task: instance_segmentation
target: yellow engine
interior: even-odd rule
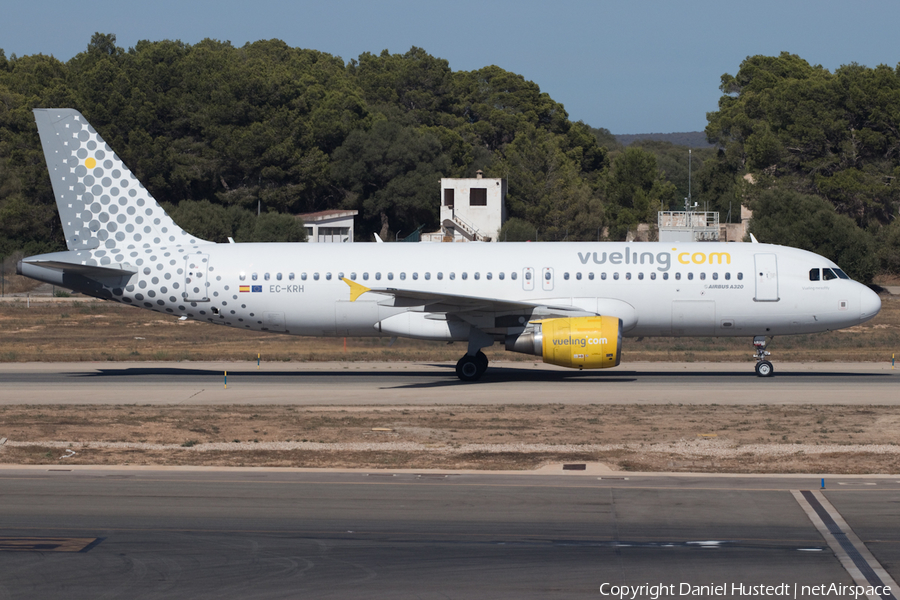
[[[620,362],[622,333],[622,321],[615,317],[598,316],[594,317],[559,318],[532,322],[526,331],[516,336],[508,336],[506,340],[506,350],[542,356],[543,362],[565,367],[583,369],[607,368],[618,366]]]

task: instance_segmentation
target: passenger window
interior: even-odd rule
[[[601,275],[601,280],[606,280],[607,278],[607,276],[606,272],[602,272]]]
[[[295,280],[295,274],[293,273],[289,273],[288,278],[289,281],[291,281]]]
[[[726,272],[724,276],[725,280],[729,280],[731,279],[731,275],[730,272]]]
[[[245,273],[243,272],[242,271],[239,275],[239,280],[241,281],[245,281],[246,277]]]
[[[680,280],[681,278],[681,274],[680,272],[675,274],[675,278],[676,280]]]
[[[493,273],[489,272],[487,273],[486,274],[486,279],[488,280],[492,280],[492,274]]]
[[[742,280],[743,279],[743,275],[740,271],[738,274],[737,272],[737,278],[738,280]]]
[[[530,281],[532,277],[532,275],[530,271],[528,271],[525,273],[525,277],[526,281]]]
[[[613,278],[614,280],[618,280],[619,278],[619,274],[618,272],[614,272],[613,274]]]
[[[713,274],[712,272],[712,279],[714,280],[718,280],[718,273],[714,272]]]
[[[650,278],[651,280],[655,280],[657,276],[656,272],[651,272],[650,274]]]
[[[582,275],[579,271],[577,274],[576,272],[576,280],[580,280],[582,279]]]
[[[592,272],[588,274],[588,279],[590,280],[594,280],[595,276],[596,275]]]
[[[381,280],[381,274],[380,272],[376,272],[375,275],[375,280]]]
[[[822,280],[827,281],[837,279],[837,275],[829,268],[822,268]]]
[[[566,272],[564,274],[564,280],[569,280],[569,274],[570,273]],[[548,275],[547,273],[549,280],[549,272]]]
[[[350,277],[350,279],[355,281],[357,277],[357,275],[355,272],[351,272]]]
[[[319,273],[314,273],[313,275],[313,279],[315,280],[319,280]]]
[[[643,280],[644,279],[644,275],[643,272],[639,272],[641,273],[638,273],[638,278],[639,280]]]
[[[281,273],[277,273],[276,276],[276,280],[281,281],[282,279],[282,275]]]
[[[332,276],[333,275],[329,272],[325,275],[326,280],[331,280]]]
[[[505,274],[504,272],[500,272],[498,275],[498,277],[500,280],[504,280],[505,276]]]
[[[449,275],[449,279],[451,280],[455,280],[455,272],[450,272]]]
[[[663,275],[663,280],[668,280],[669,278],[669,276],[668,272],[664,272]]]
[[[544,274],[545,280],[550,281],[551,279],[551,274],[549,271]]]
[[[301,280],[306,281],[307,279],[307,275],[304,271],[304,273],[301,273]]]
[[[339,272],[337,275],[337,279],[339,280],[343,280],[344,278],[344,274],[343,272]]]
[[[442,280],[443,278],[443,274],[442,272],[438,272],[437,274],[437,278],[438,280]]]
[[[706,276],[705,272],[701,272],[700,275],[700,280],[705,280],[706,278]]]
[[[418,274],[417,272],[413,272],[412,275],[412,279],[414,280],[418,280]]]
[[[269,273],[265,273],[264,276],[264,280],[266,280],[266,281],[270,280],[270,275]]]
[[[693,272],[689,272],[687,275],[687,279],[689,280],[693,280],[694,276]]]
[[[431,275],[430,272],[426,272],[424,275],[425,280],[429,280],[431,279]]]
[[[511,272],[511,278],[512,280],[516,280],[517,278],[517,274],[514,270],[514,272]]]
[[[475,280],[479,280],[480,278],[480,274],[477,272],[474,273],[474,278]]]
[[[387,279],[389,280],[393,280],[393,274],[392,272],[388,272],[387,275]]]
[[[251,279],[254,281],[258,280],[257,273],[254,273],[251,275]]]
[[[468,279],[467,278],[467,274],[468,273],[464,272],[461,274],[461,278],[464,280]]]
[[[369,276],[368,272],[364,272],[363,275],[363,280],[368,280],[369,278]]]

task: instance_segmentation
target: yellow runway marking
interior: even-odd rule
[[[69,537],[60,538],[54,537],[0,537],[0,551],[29,552],[84,552],[103,539],[102,538],[88,537],[73,538]]]

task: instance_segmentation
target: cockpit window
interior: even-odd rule
[[[818,268],[814,268],[809,271],[809,280],[812,281],[819,281],[820,279],[820,269]]]
[[[839,278],[838,277],[831,268],[823,268],[822,271],[823,276],[823,280],[826,281],[831,280]]]
[[[847,274],[840,269],[835,267],[834,271],[838,276],[841,279],[847,279],[847,280],[851,279]]]

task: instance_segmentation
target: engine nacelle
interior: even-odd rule
[[[525,332],[517,336],[508,336],[506,340],[506,350],[541,356],[545,363],[571,368],[588,369],[616,367],[620,364],[622,335],[622,322],[618,317],[597,316],[593,317],[559,318],[533,322]]]

